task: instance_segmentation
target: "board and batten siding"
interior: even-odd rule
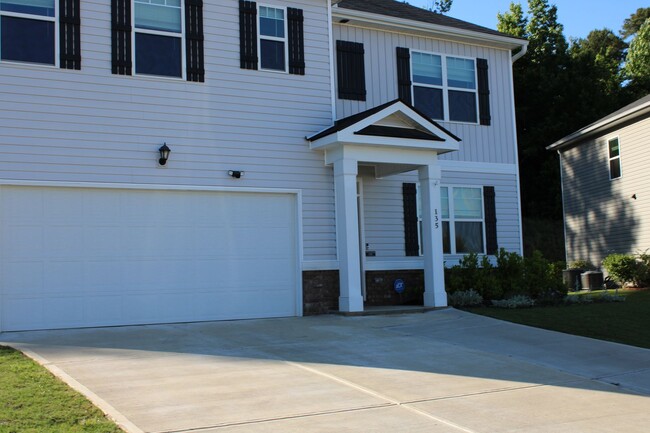
[[[462,139],[459,151],[440,156],[442,160],[516,164],[515,135],[513,129],[513,99],[511,81],[511,51],[430,38],[406,33],[389,32],[336,23],[333,27],[333,39],[363,43],[365,51],[365,65],[367,96],[365,101],[336,100],[337,118],[343,118],[374,107],[398,98],[396,56],[396,47],[402,47],[445,55],[488,59],[491,118],[491,126],[485,126],[453,122],[438,122],[443,126]]]
[[[365,240],[370,250],[376,251],[376,257],[366,258],[368,262],[390,261],[405,257],[404,218],[402,187],[403,182],[417,183],[418,179],[416,171],[377,180],[370,171],[363,171],[363,183]],[[497,218],[497,237],[498,247],[522,254],[520,241],[521,237],[519,222],[517,183],[516,175],[484,172],[456,171],[445,170],[443,165],[441,186],[470,186],[475,187],[494,186]],[[445,260],[447,266],[457,264],[462,255],[446,255]]]
[[[305,260],[336,260],[335,219],[332,169],[324,166],[322,154],[311,151],[305,137],[331,125],[331,89],[327,0],[267,0],[264,4],[299,8],[304,11],[304,33],[306,72],[304,76],[262,71],[240,69],[239,48],[239,5],[237,0],[204,0],[205,83],[195,83],[182,80],[140,76],[111,75],[111,10],[109,1],[81,0],[81,71],[0,61],[0,179],[8,181],[77,182],[167,185],[193,185],[215,187],[296,189],[302,190],[302,217]],[[172,149],[167,167],[159,167],[157,150],[164,142]],[[227,170],[242,170],[246,174],[236,181],[227,175]]]
[[[606,255],[615,252],[633,254],[650,249],[650,173],[648,169],[650,158],[648,147],[650,143],[650,116],[618,129],[609,131],[561,152],[566,239],[567,261],[588,260],[598,267]],[[609,179],[608,141],[613,138],[619,138],[622,176],[613,180]]]

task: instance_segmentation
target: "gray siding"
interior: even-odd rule
[[[82,69],[78,71],[0,62],[0,179],[9,180],[192,185],[223,187],[302,189],[304,255],[306,260],[334,260],[336,256],[332,170],[324,165],[322,155],[310,150],[304,137],[331,125],[331,104],[329,38],[326,0],[265,1],[266,4],[302,8],[305,16],[306,76],[239,69],[239,24],[237,0],[204,0],[205,63],[206,83],[190,83],[183,80],[111,75],[111,40],[110,1],[81,0]],[[157,166],[157,149],[165,141],[173,150],[165,169]],[[245,170],[245,176],[237,182],[226,175],[228,169]]]
[[[365,242],[369,244],[370,249],[376,251],[376,258],[368,258],[369,261],[391,260],[405,257],[403,198],[402,200],[402,182],[418,182],[416,173],[412,172],[383,179],[376,179],[367,172],[363,177]],[[519,218],[518,207],[517,180],[515,175],[509,174],[480,173],[476,172],[443,171],[441,186],[494,186],[497,217],[497,239],[500,248],[521,253]],[[444,255],[448,265],[456,264],[461,255]]]
[[[650,248],[650,175],[647,168],[650,163],[650,154],[647,149],[650,142],[650,117],[616,130],[610,131],[562,152],[562,164],[567,260],[571,261],[580,259],[589,260],[596,265],[600,265],[604,257],[610,252],[627,253],[636,253]],[[622,178],[609,181],[608,140],[615,137],[619,137],[622,173]],[[631,198],[636,193],[637,200]]]
[[[491,127],[453,122],[439,122],[445,127],[462,139],[460,151],[444,155],[440,159],[466,161],[516,164],[516,155],[513,122],[510,51],[470,45],[423,37],[405,33],[388,32],[337,24],[333,28],[333,39],[364,43],[367,98],[365,102],[336,99],[337,118],[342,118],[373,107],[397,98],[396,46],[443,54],[487,59],[489,67],[489,86],[491,94]]]

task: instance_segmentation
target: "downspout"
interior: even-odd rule
[[[526,54],[528,49],[528,45],[526,44],[527,45],[523,45],[521,50],[519,51],[511,57],[511,61],[514,65],[515,62]]]
[[[565,204],[564,183],[563,162],[562,155],[559,149],[557,151],[560,166],[561,188],[561,193],[563,212],[563,227],[564,233],[565,255],[565,260],[568,269],[568,264],[567,231],[567,220],[565,210]]]
[[[519,158],[517,130],[514,85],[514,72],[513,67],[515,62],[526,54],[527,50],[527,44],[522,46],[521,50],[511,57],[511,68],[509,69],[510,79],[511,97],[512,121],[513,135],[515,146],[514,145],[516,169],[516,184],[518,204],[519,241],[520,253],[522,257],[524,254],[523,229],[523,220],[521,204],[521,189],[519,163]]]
[[[337,119],[336,106],[336,98],[334,62],[333,28],[332,10],[332,6],[341,1],[342,0],[327,0],[328,8],[328,38],[330,70],[331,103],[332,120],[333,124]]]

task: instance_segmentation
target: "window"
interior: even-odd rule
[[[285,9],[281,9],[264,6],[259,6],[259,46],[261,69],[280,71],[286,71],[287,67],[287,54]]]
[[[174,77],[182,77],[183,41],[182,10],[181,0],[134,0],[135,54],[135,68],[136,74],[141,74]]]
[[[618,138],[608,140],[609,171],[610,175],[610,180],[616,179],[622,177],[620,154],[620,147]]]
[[[443,253],[450,254],[485,253],[484,243],[483,188],[467,187],[441,187],[441,196],[443,240]]]
[[[460,254],[475,253],[493,255],[498,252],[495,186],[472,187],[448,186],[440,188],[441,198],[441,211],[443,247],[443,254]],[[422,256],[422,233],[421,200],[418,186],[414,183],[402,183],[403,197],[405,256]]]
[[[469,59],[445,56],[413,51],[411,55],[412,69],[412,87],[414,106],[433,119],[473,123],[477,123],[478,116],[476,63],[474,59]]]
[[[55,38],[57,13],[57,0],[0,0],[0,59],[3,60],[51,65],[55,65],[56,37]]]

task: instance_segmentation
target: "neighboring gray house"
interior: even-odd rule
[[[522,253],[512,63],[525,52],[527,41],[391,0],[267,0],[258,2],[230,0],[1,0],[0,19],[0,331],[291,316],[336,310],[358,312],[367,306],[400,302],[393,285],[403,279],[407,292],[424,288],[424,305],[446,306],[443,268],[469,252],[492,255],[498,247]]]
[[[560,157],[565,229],[566,261],[587,260],[598,266],[607,255],[614,252],[632,254],[650,249],[650,173],[647,168],[650,161],[650,94],[550,145],[547,149],[557,151]]]

